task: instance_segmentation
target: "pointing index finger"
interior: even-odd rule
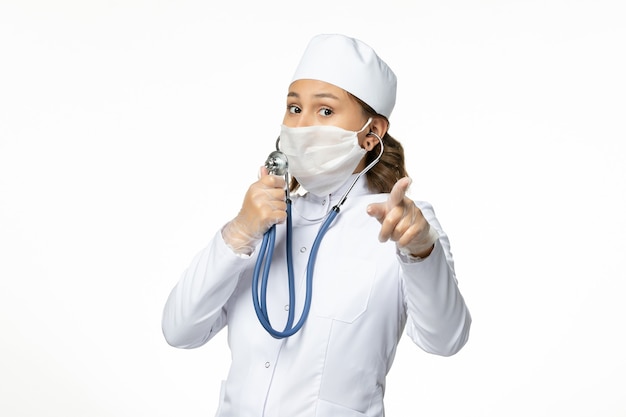
[[[406,192],[412,181],[409,177],[404,177],[397,181],[394,185],[392,189],[388,198],[387,205],[388,209],[390,209],[401,204],[403,202]]]

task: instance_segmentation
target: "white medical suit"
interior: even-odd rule
[[[276,339],[269,335],[259,322],[253,307],[251,283],[257,252],[249,257],[236,255],[224,242],[219,231],[209,245],[196,256],[171,293],[165,306],[162,325],[167,342],[182,349],[202,346],[224,327],[228,327],[228,342],[233,356],[229,376],[222,384],[220,403],[216,417],[382,417],[386,376],[392,364],[398,342],[405,328],[409,337],[422,349],[433,354],[448,356],[460,350],[468,339],[471,317],[457,285],[448,239],[439,224],[430,205],[423,202],[416,203],[429,223],[440,235],[431,254],[423,260],[408,259],[399,253],[394,242],[379,243],[378,236],[381,226],[377,220],[366,213],[367,204],[386,201],[388,194],[371,194],[364,177],[359,180],[321,243],[314,270],[312,302],[309,317],[302,329],[290,338]],[[311,247],[322,222],[322,218],[339,199],[352,181],[352,177],[337,193],[324,197],[307,194],[293,199],[293,252],[297,299],[295,307],[288,305],[288,295],[285,248],[285,225],[276,225],[277,235],[267,294],[268,315],[275,329],[283,331],[289,308],[294,308],[297,323],[304,302],[306,267]]]

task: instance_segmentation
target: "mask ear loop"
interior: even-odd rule
[[[363,131],[369,126],[373,119],[372,117],[369,117],[367,122],[365,124],[360,130],[356,132],[357,134],[362,132]],[[371,132],[366,135],[369,135],[374,132],[370,131]]]
[[[364,169],[359,173],[351,185],[344,194],[337,205],[333,209],[339,210],[339,209],[343,204],[347,198],[347,196],[354,186],[359,179],[370,170],[373,168],[376,163],[380,160],[382,156],[384,151],[384,147],[383,142],[380,136],[372,131],[367,134],[368,136],[372,135],[376,137],[379,141],[380,146],[381,148],[378,156]]]

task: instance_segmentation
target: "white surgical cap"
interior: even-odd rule
[[[321,34],[312,38],[307,47],[295,72],[292,82],[301,79],[314,79],[332,84],[345,90],[360,99],[374,109],[377,113],[389,118],[395,104],[396,98],[397,80],[395,75],[385,62],[381,60],[372,48],[360,40],[337,34]]]

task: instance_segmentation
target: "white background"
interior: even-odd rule
[[[192,257],[238,209],[241,199],[278,135],[289,79],[308,40],[317,33],[342,32],[370,43],[399,76],[398,100],[389,131],[405,145],[414,198],[431,201],[452,243],[460,286],[474,318],[470,342],[451,359],[428,355],[403,339],[388,379],[386,402],[388,416],[626,416],[625,192],[626,168],[626,15],[620,1],[335,1],[36,1],[0,0],[0,416],[124,416],[212,416],[216,410],[220,382],[227,374],[229,356],[224,333],[200,349],[188,351],[171,348],[161,336],[160,319],[165,298]]]

